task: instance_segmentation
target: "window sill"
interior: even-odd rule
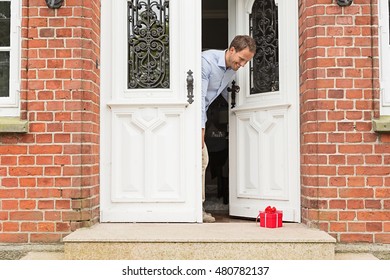
[[[373,129],[375,132],[382,133],[390,133],[390,116],[382,116],[378,119],[374,119],[373,122]]]
[[[26,120],[20,120],[19,118],[5,117],[0,117],[0,133],[27,133],[28,131],[28,121]]]

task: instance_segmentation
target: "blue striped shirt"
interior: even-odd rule
[[[211,103],[221,94],[228,101],[228,95],[227,88],[229,84],[233,79],[235,75],[235,71],[230,68],[226,69],[225,55],[225,51],[221,50],[209,50],[202,52],[202,128],[205,128],[205,124],[207,120],[207,111]]]

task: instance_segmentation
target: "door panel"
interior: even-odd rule
[[[240,91],[236,98],[236,107],[229,111],[229,170],[230,216],[256,217],[259,210],[263,210],[266,206],[271,205],[283,211],[285,221],[300,221],[299,148],[299,126],[298,103],[299,99],[298,74],[298,54],[297,1],[287,0],[277,0],[259,1],[252,0],[240,1],[230,0],[229,5],[231,19],[230,32],[231,38],[236,34],[250,34],[255,38],[257,45],[257,52],[250,65],[237,72],[237,82],[240,87]]]
[[[284,156],[287,152],[286,133],[287,129],[286,116],[286,110],[273,111],[243,112],[236,112],[237,124],[237,145],[242,148],[243,153],[237,154],[237,164],[238,168],[237,177],[238,184],[237,197],[242,198],[269,199],[275,199],[284,200],[288,199],[287,179],[288,173],[288,169],[284,160]]]
[[[200,3],[196,0],[157,0],[151,1],[139,0],[133,1],[121,0],[111,1],[102,1],[102,81],[101,112],[102,119],[101,172],[101,222],[201,222],[201,183],[200,98],[200,55],[201,50],[200,33]],[[190,103],[187,96],[187,82],[190,78],[194,79],[194,102]],[[188,70],[193,71],[193,76],[188,77]]]
[[[171,202],[182,202],[185,200],[183,196],[185,192],[181,169],[185,164],[185,159],[183,155],[179,155],[175,150],[182,150],[183,143],[180,140],[184,125],[182,108],[175,111],[157,108],[133,109],[129,109],[124,112],[113,111],[113,134],[116,135],[113,146],[113,179],[112,202],[156,202],[160,201]]]

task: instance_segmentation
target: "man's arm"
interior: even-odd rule
[[[227,87],[229,86],[224,87],[226,88],[221,92],[221,94],[226,101],[229,102],[228,98],[228,94]]]
[[[207,120],[206,105],[206,98],[209,81],[211,71],[211,67],[209,63],[206,59],[202,57],[202,90],[201,111],[202,117],[201,121],[202,129],[202,148],[204,147],[204,143],[205,125]]]
[[[211,73],[211,66],[207,60],[203,56],[202,58],[202,75],[201,88],[202,100],[201,104],[202,124],[202,128],[205,128],[206,120],[207,122],[206,103],[206,99],[209,82],[210,77]]]

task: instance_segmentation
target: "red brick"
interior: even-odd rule
[[[40,200],[38,203],[38,209],[54,209],[54,201],[52,200]]]
[[[348,231],[351,232],[365,232],[366,230],[366,223],[364,222],[348,222]]]
[[[24,232],[36,232],[37,230],[37,223],[35,222],[22,222],[21,225],[21,231]]]
[[[19,156],[18,160],[18,164],[21,165],[34,165],[35,163],[35,158],[32,156]]]
[[[45,215],[44,217],[45,221],[62,221],[62,219],[61,212],[57,211],[45,211]]]
[[[29,127],[29,131],[32,132],[45,132],[45,124],[39,123],[31,123]]]
[[[383,230],[383,224],[380,222],[367,222],[366,225],[366,231],[373,232],[382,232]]]
[[[37,186],[40,187],[52,187],[54,183],[54,179],[50,177],[44,177],[40,178],[37,178]]]
[[[38,188],[34,189],[28,189],[27,192],[27,197],[30,198],[56,198],[61,197],[61,190],[57,189],[45,188]]]
[[[51,155],[44,156],[38,155],[36,157],[36,163],[39,165],[49,165],[53,164],[53,156]]]
[[[373,241],[373,237],[372,234],[353,234],[341,233],[340,236],[340,242],[352,243],[361,242],[365,243],[369,243]]]
[[[31,210],[36,208],[36,201],[32,200],[21,200],[20,203],[20,209],[23,210]]]
[[[19,198],[24,198],[25,196],[25,190],[23,189],[0,189],[0,198]]]
[[[64,18],[49,18],[49,26],[54,27],[63,27],[65,26],[65,22]],[[56,30],[58,30],[57,28]]]
[[[62,153],[62,146],[56,145],[38,145],[36,146],[32,146],[29,148],[29,152],[32,154],[58,154]]]
[[[390,233],[378,233],[374,235],[375,237],[375,242],[379,243],[379,244],[383,243],[388,244],[390,243]]]
[[[54,29],[52,28],[43,28],[39,29],[39,36],[42,37],[53,37],[54,35]]]
[[[60,176],[61,174],[61,167],[45,167],[44,170],[44,175],[47,176]]]
[[[55,208],[58,209],[70,209],[71,205],[71,204],[70,200],[56,200],[55,203]]]
[[[361,166],[363,167],[358,167],[356,168],[356,172],[357,174],[366,175],[380,175],[385,176],[389,174],[390,174],[390,167],[383,166],[381,167]]]
[[[72,179],[64,177],[66,178],[56,178],[55,181],[55,186],[58,187],[70,187],[71,185],[71,180]]]
[[[27,243],[28,241],[28,234],[26,233],[1,233],[0,231],[0,242],[3,243]]]
[[[2,200],[1,209],[4,210],[17,210],[19,205],[18,200]]]
[[[10,212],[10,218],[11,220],[20,221],[30,221],[43,220],[43,216],[42,212],[36,211],[13,211],[15,212]]]
[[[56,226],[56,232],[70,232],[71,230],[70,224],[68,223],[58,223],[57,221]]]
[[[55,230],[55,223],[53,222],[38,222],[38,232],[54,232]]]
[[[41,49],[37,52],[39,53],[39,58],[47,59],[48,58],[55,58],[55,53],[54,49]],[[42,75],[42,71],[45,71],[40,69],[39,68],[38,73],[38,78],[44,78],[44,75]],[[47,75],[51,78],[52,78],[52,75]],[[41,73],[41,75],[39,75],[40,71]],[[46,70],[46,72],[50,72],[48,71]]]
[[[390,212],[388,211],[369,211],[367,212],[362,212],[358,213],[358,219],[362,221],[389,221],[390,219]]]
[[[329,205],[330,209],[346,209],[346,200],[333,199],[329,201]]]
[[[3,222],[3,231],[6,232],[18,232],[19,230],[19,223],[17,222]]]
[[[375,191],[375,197],[378,198],[390,198],[390,188],[377,188]]]
[[[355,188],[340,189],[339,192],[339,196],[342,198],[373,198],[373,191],[371,188],[367,188],[353,187]]]
[[[354,199],[351,199],[347,200],[347,208],[350,209],[363,209],[364,207],[364,200],[362,199],[358,200]]]
[[[8,146],[0,146],[0,153],[1,155],[10,154],[25,154],[27,151],[27,147],[25,146],[17,146],[12,145]]]
[[[347,230],[347,224],[344,222],[331,222],[330,225],[330,229],[328,229],[332,232],[346,232]]]
[[[61,234],[53,233],[39,233],[41,234],[32,233],[30,238],[32,243],[56,243],[62,240],[62,235]]]
[[[52,141],[52,135],[50,134],[40,134],[36,136],[36,140],[37,144],[48,143],[52,143],[53,139]]]
[[[41,167],[11,167],[10,166],[9,171],[10,176],[36,176],[43,175],[43,171]]]

